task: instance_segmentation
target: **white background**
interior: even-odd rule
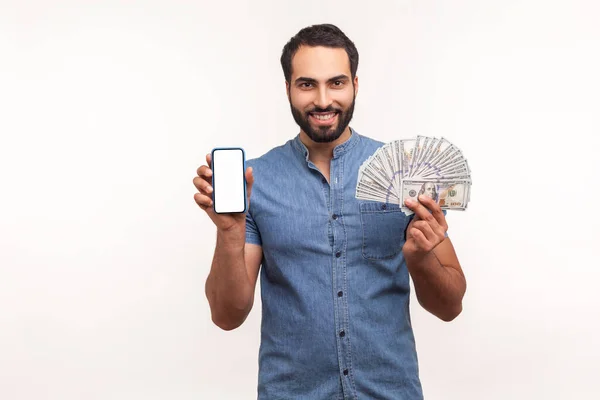
[[[596,1],[473,0],[248,2],[188,1],[0,1],[0,396],[3,400],[188,399],[256,399],[260,298],[245,325],[228,333],[212,325],[203,288],[214,250],[214,225],[194,203],[192,178],[213,146],[241,146],[253,158],[292,138],[299,131],[290,114],[279,58],[284,43],[305,25],[332,21],[347,33],[360,50],[359,91],[353,127],[363,134],[384,141],[420,135],[445,136],[464,150],[473,171],[473,189],[468,212],[448,212],[450,232],[469,282],[462,315],[448,324],[421,310],[413,296],[412,311],[425,397],[433,400],[600,399],[598,260],[598,150],[600,143],[600,7]]]

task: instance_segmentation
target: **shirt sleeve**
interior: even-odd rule
[[[262,247],[262,242],[258,228],[249,210],[246,214],[246,243],[261,245]]]

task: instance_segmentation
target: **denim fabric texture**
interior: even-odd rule
[[[309,159],[308,151],[298,136],[256,158],[247,160],[246,166],[252,166],[255,179],[246,220],[246,242],[261,245],[263,252],[260,280],[262,306],[261,339],[259,354],[258,399],[370,399],[417,400],[423,398],[414,338],[409,311],[410,287],[409,276],[402,253],[406,227],[411,218],[403,213],[398,204],[363,201],[355,198],[358,170],[362,163],[384,143],[362,135],[352,129],[350,139],[334,148],[329,183]]]

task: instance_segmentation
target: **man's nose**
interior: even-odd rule
[[[332,101],[329,92],[326,88],[320,88],[318,91],[317,96],[314,101],[315,106],[316,106],[322,109],[325,109],[331,105]]]

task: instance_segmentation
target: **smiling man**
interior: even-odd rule
[[[216,225],[217,241],[211,270],[206,282],[206,292],[214,323],[226,331],[239,327],[252,309],[256,284],[260,271],[262,308],[261,342],[259,356],[258,399],[423,399],[409,305],[411,276],[414,283],[416,296],[422,307],[444,321],[451,321],[461,312],[466,283],[461,267],[448,235],[445,214],[429,196],[420,196],[420,203],[406,205],[416,213],[410,218],[402,212],[399,205],[358,200],[354,197],[359,166],[384,143],[360,134],[350,126],[358,90],[358,53],[353,43],[336,26],[324,24],[304,28],[285,45],[281,58],[291,112],[300,129],[296,136],[258,158],[249,160],[246,173],[249,207],[247,214],[218,215],[213,212],[210,160],[197,170],[195,200]]]
[[[335,48],[302,46],[297,51],[294,57],[294,65],[297,71],[302,71],[304,75],[294,74],[293,79],[290,74],[292,68],[288,54],[283,53],[282,64],[286,75],[286,87],[293,117],[303,133],[312,141],[318,143],[330,143],[338,139],[347,130],[353,115],[358,80],[350,71],[338,70],[337,72],[346,72],[333,76],[329,74],[336,73],[336,67],[348,62],[348,56],[344,48]],[[323,69],[322,64],[329,65],[327,70]],[[324,85],[328,90],[319,90]],[[292,92],[294,97],[292,102]]]

